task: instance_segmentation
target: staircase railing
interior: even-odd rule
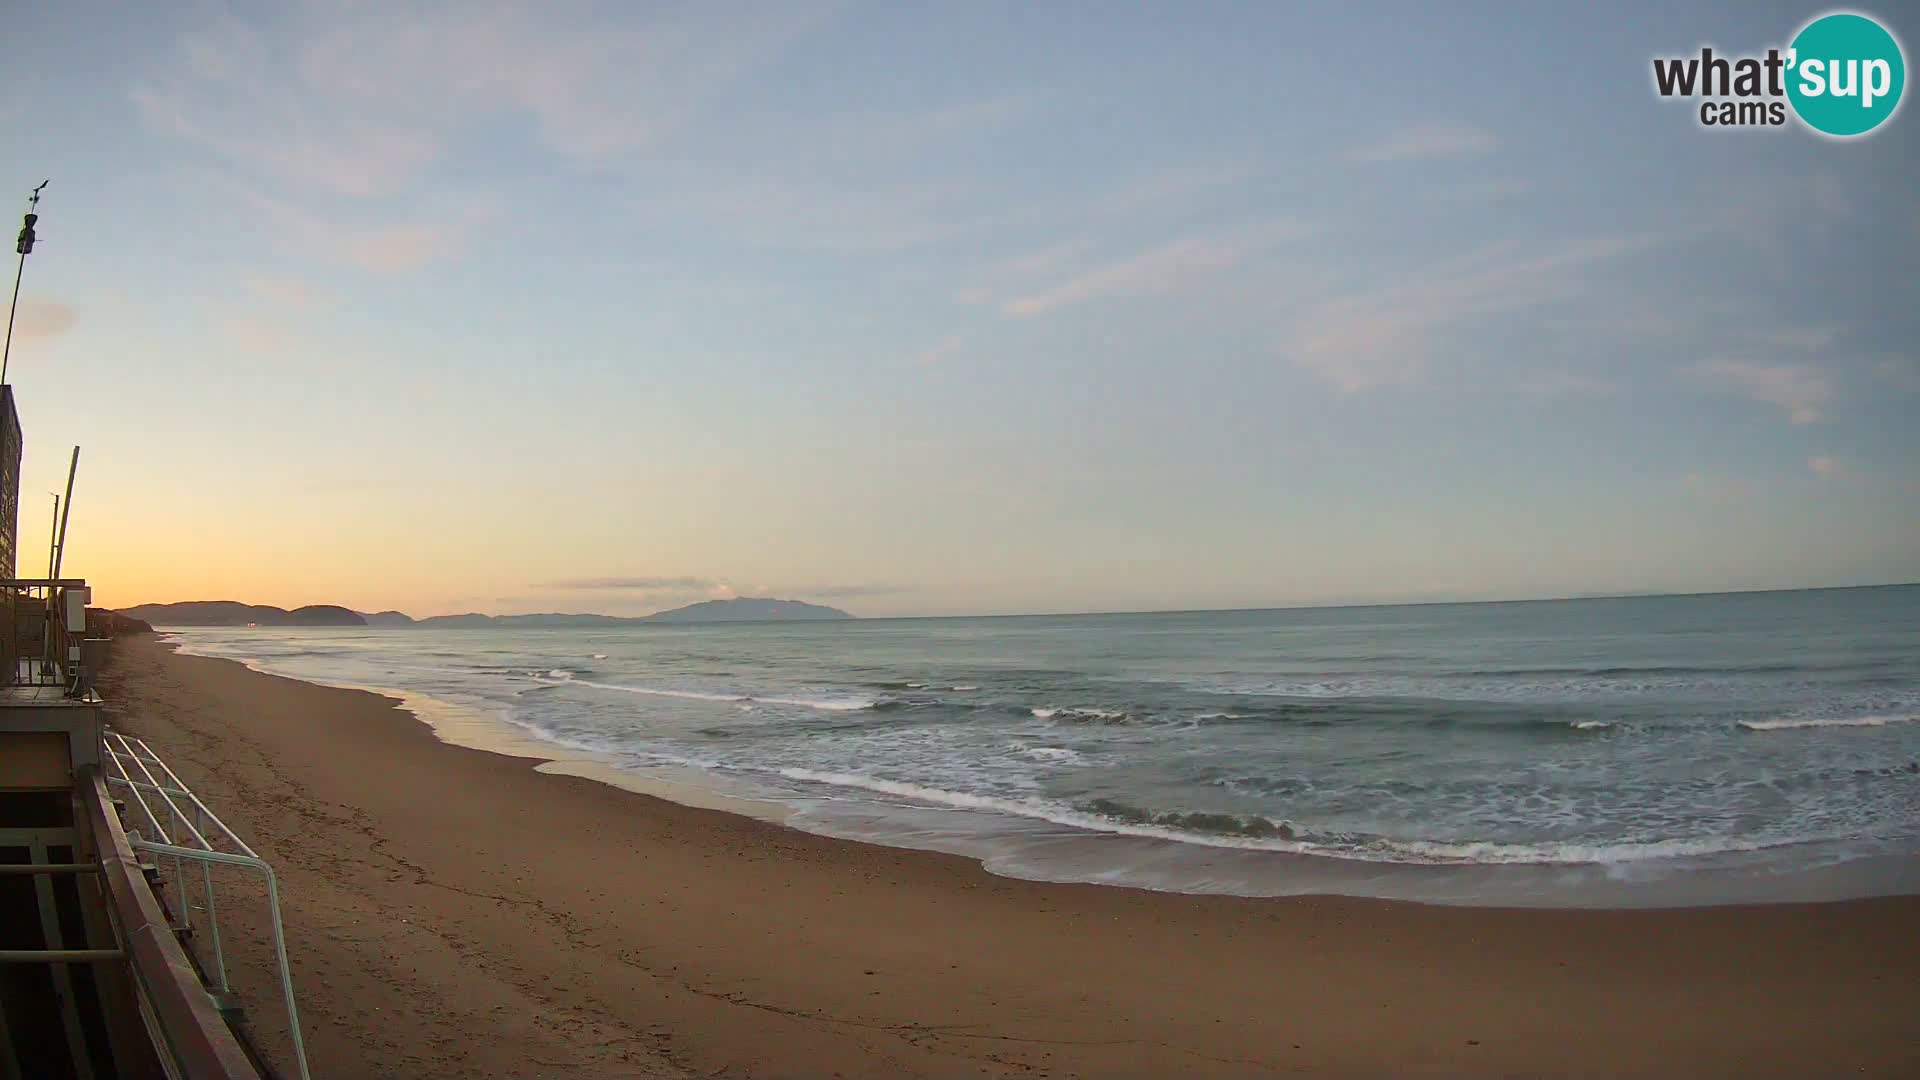
[[[300,1080],[310,1079],[288,959],[276,878],[270,865],[214,813],[143,740],[106,730],[106,782],[128,793],[127,807],[135,816],[128,831],[131,847],[172,863],[178,898],[179,933],[190,936],[193,912],[204,912],[213,955],[212,974],[224,1001],[231,993],[215,895],[214,866],[238,867],[259,873],[264,881],[282,997]],[[187,863],[198,864],[201,904],[194,904]]]

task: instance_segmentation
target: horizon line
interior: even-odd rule
[[[843,611],[855,620],[868,622],[926,619],[992,618],[996,619],[1150,615],[1211,614],[1274,611],[1305,611],[1435,606],[1453,606],[1729,596],[1781,593],[1917,587],[1920,580],[1861,584],[1666,592],[1626,592],[1462,600],[1365,601],[1244,607],[1141,609],[1094,611],[1062,611],[862,616]],[[121,613],[137,607],[165,607],[179,604],[230,603],[250,607],[273,607],[287,612],[314,607],[332,607],[364,616],[396,613],[418,622],[438,618],[477,616],[492,618],[584,617],[643,620],[657,614],[714,601],[701,601],[640,615],[615,615],[602,612],[571,612],[549,611],[506,614],[466,611],[414,617],[394,607],[371,612],[339,604],[308,604],[293,608],[231,600],[190,600],[138,604],[106,609]],[[812,620],[734,620],[740,622],[784,622]],[[724,599],[779,600],[775,597],[736,597]]]

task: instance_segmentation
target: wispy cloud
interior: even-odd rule
[[[238,289],[222,290],[210,309],[211,324],[221,336],[241,351],[257,355],[286,352],[308,338],[312,314],[323,302],[322,295],[304,279],[293,275],[253,270],[238,275]]]
[[[1872,370],[1874,375],[1897,390],[1904,392],[1920,392],[1920,356],[1891,356],[1882,359],[1875,364]]]
[[[1089,241],[1081,238],[1051,244],[1000,260],[991,269],[996,276],[1030,280],[1066,273],[1075,262],[1083,258],[1089,247]]]
[[[921,591],[917,586],[881,583],[866,584],[814,585],[779,586],[768,587],[765,591],[777,597],[800,597],[818,599],[851,599],[864,597],[896,595]]]
[[[646,147],[686,123],[698,105],[817,21],[816,7],[787,4],[746,13],[702,7],[617,23],[559,18],[517,4],[481,2],[442,7],[322,5],[270,27],[230,16],[216,17],[178,39],[171,63],[135,86],[134,101],[155,128],[192,140],[253,171],[275,175],[293,185],[361,197],[392,193],[433,162],[467,128],[501,114],[527,116],[548,149],[588,163]]]
[[[1035,101],[1025,95],[1003,95],[928,107],[891,107],[837,114],[818,123],[793,126],[775,136],[782,140],[770,146],[783,160],[810,165],[822,163],[867,168],[917,155],[926,149],[995,134],[1015,125],[1035,112]]]
[[[1855,216],[1855,202],[1843,180],[1832,171],[1823,169],[1803,174],[1762,173],[1717,179],[1712,186],[1712,202],[1699,221],[1702,231],[1724,237],[1723,242],[1740,246],[1783,282],[1796,280],[1805,267],[1808,252],[1824,252],[1832,245],[1837,230]]]
[[[301,252],[379,273],[398,273],[456,256],[480,214],[425,197],[443,161],[461,159],[460,187],[468,204],[499,203],[485,188],[515,178],[489,175],[460,156],[469,139],[489,137],[518,120],[529,126],[533,153],[548,152],[565,168],[598,169],[655,146],[684,127],[703,104],[815,23],[821,10],[813,5],[782,5],[749,12],[697,6],[616,21],[557,18],[521,5],[482,0],[453,6],[301,5],[212,14],[157,50],[156,66],[137,76],[129,94],[147,128],[201,153],[207,170]]]
[[[1045,314],[1068,306],[1100,298],[1164,294],[1193,285],[1307,231],[1297,223],[1281,221],[1244,226],[1224,231],[1183,237],[1154,248],[1085,271],[1054,286],[1007,300],[1002,308],[1008,315],[1025,318]]]
[[[1822,455],[1810,458],[1807,463],[1810,471],[1824,479],[1835,480],[1848,477],[1848,471],[1843,464],[1835,457]]]
[[[1375,143],[1355,149],[1348,154],[1350,160],[1368,163],[1379,163],[1477,157],[1492,153],[1499,145],[1499,139],[1490,131],[1466,125],[1425,124],[1395,132]]]
[[[341,108],[329,93],[301,76],[298,42],[279,45],[261,26],[230,16],[218,16],[180,37],[170,63],[134,86],[130,96],[150,129],[187,141],[251,175],[293,188],[359,198],[394,194],[415,179],[440,151],[436,140],[423,131],[395,127],[392,118],[401,110],[385,109],[368,115]]]
[[[541,589],[596,591],[667,590],[707,591],[723,585],[715,579],[689,576],[616,576],[610,577],[569,579],[532,585],[530,588]]]
[[[1180,166],[1133,179],[1087,201],[1083,210],[1093,217],[1108,217],[1134,214],[1169,205],[1189,206],[1203,197],[1246,180],[1252,174],[1246,166],[1235,163],[1207,163]]]
[[[1779,407],[1786,412],[1789,422],[1795,425],[1812,424],[1822,419],[1824,409],[1834,396],[1832,384],[1825,372],[1805,365],[1783,364],[1759,364],[1740,359],[1724,358],[1700,364],[1696,370],[1701,376],[1731,391],[1756,401]]]
[[[248,312],[231,312],[217,317],[215,325],[221,336],[237,350],[257,356],[281,353],[290,349],[300,340],[295,328],[284,319],[270,315]]]
[[[457,255],[473,231],[498,219],[502,209],[498,199],[482,195],[426,200],[403,213],[391,216],[317,211],[242,184],[230,183],[224,185],[286,251],[303,258],[331,261],[382,274],[405,273]]]
[[[570,579],[531,585],[531,589],[544,591],[646,594],[652,598],[699,596],[722,598],[747,595],[788,598],[807,597],[822,599],[890,595],[916,591],[912,586],[883,583],[859,583],[792,585],[769,585],[762,583],[734,583],[718,579],[694,576],[612,576],[595,578]]]
[[[337,251],[347,260],[366,269],[384,273],[400,273],[416,269],[451,256],[463,242],[466,226],[451,222],[394,224],[355,231],[341,238]]]
[[[1426,268],[1399,285],[1337,297],[1313,307],[1295,326],[1284,352],[1293,363],[1349,393],[1418,381],[1440,332],[1473,319],[1574,298],[1580,294],[1580,271],[1648,248],[1655,242],[1647,236],[1605,236],[1566,243],[1544,251],[1523,252],[1511,244],[1494,245]]]
[[[978,191],[960,181],[929,181],[902,185],[873,179],[843,180],[835,178],[790,175],[734,179],[664,199],[646,209],[656,224],[698,218],[709,237],[719,237],[740,245],[854,254],[891,253],[939,241],[991,221],[995,212],[982,207]]]
[[[1821,352],[1832,348],[1841,335],[1841,327],[1820,325],[1816,326],[1783,326],[1768,330],[1756,332],[1753,336],[1755,341],[1778,348],[1807,352]]]
[[[959,335],[949,335],[921,352],[916,358],[916,363],[922,367],[935,367],[949,359],[964,345],[964,339]]]
[[[16,341],[46,340],[67,333],[77,322],[77,313],[71,306],[56,302],[27,300],[20,303],[15,317],[14,336]]]
[[[319,293],[305,280],[296,276],[255,271],[242,276],[242,284],[254,298],[273,307],[292,312],[307,312],[318,306],[320,301]]]

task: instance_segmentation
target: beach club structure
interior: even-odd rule
[[[273,1076],[247,1041],[246,1008],[285,1009],[301,1080],[307,1074],[272,869],[142,741],[111,730],[92,682],[109,630],[109,613],[89,611],[86,581],[59,576],[57,535],[47,578],[15,577],[20,562],[17,521],[22,439],[11,387],[0,385],[0,635],[0,1080],[94,1080],[168,1078],[247,1080]],[[241,1002],[231,989],[219,902],[242,889],[250,902],[264,895],[280,977],[281,1001]]]

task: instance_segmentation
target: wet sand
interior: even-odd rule
[[[178,655],[151,637],[118,640],[100,683],[121,728],[143,736],[279,870],[309,1053],[316,1077],[733,1076],[1920,1076],[1920,898],[1646,911],[1478,910],[1342,898],[1243,899],[1006,880],[963,858],[829,839],[719,810],[681,805],[576,776],[535,771],[538,760],[448,745],[392,698],[256,673],[233,661]],[[261,1043],[292,1076],[259,891],[233,875],[219,892],[229,958]]]

